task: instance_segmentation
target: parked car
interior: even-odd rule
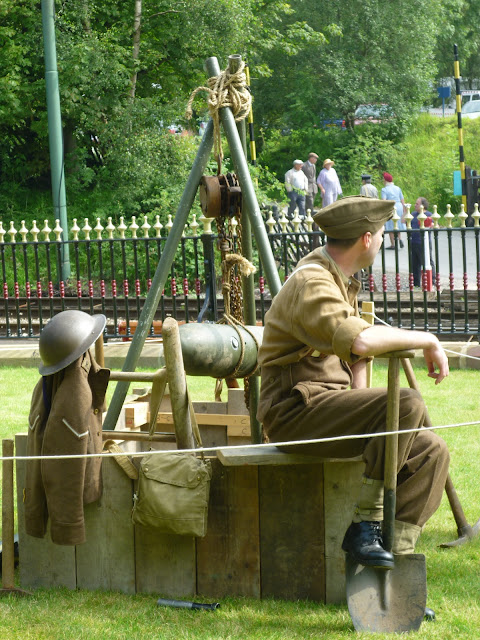
[[[465,104],[462,108],[462,118],[474,119],[480,117],[480,99],[478,100],[471,100]]]
[[[346,129],[346,124],[344,119],[340,118],[328,118],[322,120],[322,128],[331,128],[338,127],[342,129]]]
[[[396,115],[388,104],[362,104],[357,107],[354,116],[354,125],[359,125],[367,122],[378,123],[382,122]]]
[[[182,126],[178,124],[172,123],[167,127],[167,131],[170,133],[175,134],[181,134],[183,130]]]

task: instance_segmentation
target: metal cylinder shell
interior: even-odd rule
[[[242,378],[253,373],[257,365],[258,347],[261,343],[263,335],[263,327],[251,326],[246,327],[223,324],[197,323],[189,323],[179,326],[180,339],[185,371],[187,375],[206,376],[217,378],[224,378],[231,377]],[[162,353],[160,367],[164,364]],[[242,358],[242,339],[244,344]]]

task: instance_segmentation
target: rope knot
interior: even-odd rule
[[[221,108],[230,107],[236,121],[241,121],[247,117],[251,108],[251,95],[246,84],[245,64],[242,60],[238,69],[235,73],[231,74],[228,68],[223,71],[217,76],[209,78],[207,87],[203,86],[197,87],[192,93],[190,97],[186,108],[185,115],[187,119],[191,119],[192,115],[192,106],[197,93],[204,91],[208,93],[208,97],[207,102],[210,115],[213,121],[214,129],[213,135],[214,141],[214,153],[217,158],[223,159],[223,153],[220,128],[219,111]]]
[[[222,264],[222,270],[227,272],[233,268],[237,265],[239,268],[240,272],[244,277],[248,277],[256,272],[256,267],[248,260],[243,256],[239,254],[232,254],[226,255]]]

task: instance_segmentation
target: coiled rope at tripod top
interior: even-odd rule
[[[192,107],[194,99],[199,92],[204,91],[208,93],[208,97],[207,102],[210,116],[213,121],[214,130],[213,135],[214,146],[213,148],[215,157],[223,160],[223,154],[221,138],[219,110],[229,106],[236,121],[241,121],[247,117],[251,108],[251,95],[246,84],[245,63],[242,61],[239,66],[238,70],[231,74],[227,68],[218,75],[208,79],[208,86],[202,86],[198,87],[192,92],[187,105],[185,113],[186,118],[190,120],[192,117]]]

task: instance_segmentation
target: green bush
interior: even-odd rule
[[[453,195],[453,171],[459,170],[459,157],[457,121],[455,117],[441,118],[424,114],[407,123],[393,119],[387,123],[377,124],[369,123],[357,126],[351,131],[338,128],[326,129],[306,128],[287,132],[263,131],[263,148],[259,158],[261,165],[266,166],[280,182],[296,157],[305,160],[310,150],[319,154],[318,171],[323,160],[328,157],[335,160],[335,167],[340,179],[344,195],[359,194],[361,173],[367,172],[372,174],[372,181],[380,191],[383,184],[382,174],[385,170],[393,175],[395,183],[402,188],[406,201],[413,204],[419,196],[426,197],[429,202],[438,206],[438,213],[446,213],[446,205],[451,204],[453,213],[460,210],[461,197]],[[480,172],[480,119],[463,121],[464,148],[466,164]]]

